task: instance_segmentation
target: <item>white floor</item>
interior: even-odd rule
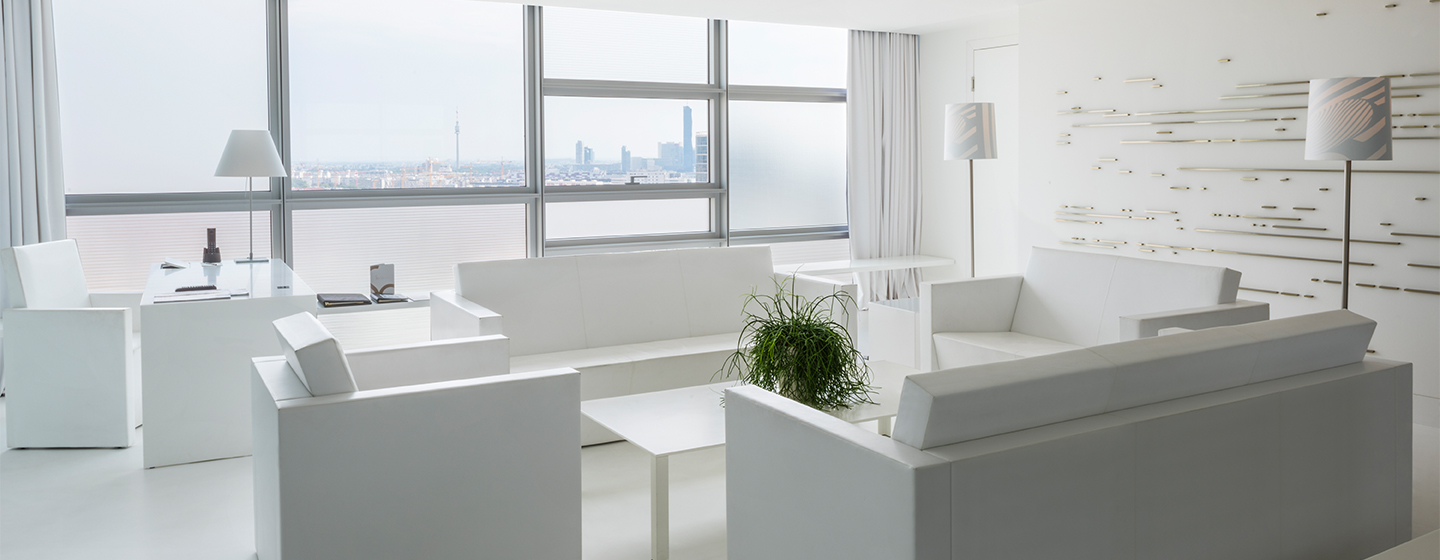
[[[0,453],[0,558],[7,560],[71,559],[150,560],[245,560],[254,558],[251,461],[245,458],[146,470],[141,468],[141,446],[120,450],[7,450]],[[629,443],[621,442],[582,449],[583,558],[597,560],[649,558],[648,457]],[[725,559],[724,448],[673,456],[671,460],[671,527],[672,559]],[[4,399],[0,397],[0,446],[3,450]]]

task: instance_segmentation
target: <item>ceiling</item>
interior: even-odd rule
[[[820,26],[868,30],[917,33],[960,24],[996,12],[1012,10],[1027,0],[540,0],[500,0],[505,2],[645,13],[703,17],[721,19]]]

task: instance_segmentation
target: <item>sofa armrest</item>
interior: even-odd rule
[[[454,290],[431,291],[430,306],[430,337],[432,341],[438,340],[503,334],[502,315],[458,295]]]
[[[746,386],[726,389],[726,442],[727,536],[729,555],[736,558],[921,559],[950,558],[950,466],[946,461],[759,388]]]
[[[97,308],[112,308],[127,307],[132,310],[131,317],[133,332],[141,332],[140,320],[141,316],[140,310],[143,292],[90,292],[91,306]]]
[[[938,282],[921,282],[920,315],[915,334],[918,355],[921,361],[918,366],[921,371],[932,371],[936,364],[933,349],[933,334],[940,332],[1005,332],[1011,329],[1020,291],[1024,278],[1019,274]]]
[[[501,335],[448,339],[423,343],[364,349],[345,353],[359,391],[507,374],[509,370],[508,337]]]
[[[857,284],[841,282],[819,277],[795,273],[793,287],[794,293],[811,299],[841,291],[848,293],[853,301],[837,312],[841,315],[833,318],[837,321],[843,323],[853,343],[858,343],[859,317],[858,307],[859,297],[859,288]],[[779,282],[791,277],[791,274],[781,273],[774,273],[775,279]]]
[[[76,394],[77,400],[71,403],[76,409],[107,410],[114,406],[124,406],[130,429],[138,424],[140,389],[139,363],[133,348],[134,333],[130,327],[133,315],[129,307],[93,308],[53,309],[12,308],[5,312],[6,333],[0,346],[6,376],[3,382],[7,389],[22,391],[41,386],[57,388],[72,384],[81,384],[87,389]],[[125,394],[124,400],[104,399],[104,395]],[[51,375],[64,371],[67,375]]]
[[[1119,338],[1123,341],[1158,336],[1161,329],[1177,327],[1192,330],[1234,325],[1269,320],[1269,303],[1242,300],[1232,303],[1120,317]]]

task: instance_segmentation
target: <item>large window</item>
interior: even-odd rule
[[[837,257],[845,253],[845,135],[846,30],[459,0],[132,0],[54,0],[70,236],[79,238],[92,289],[139,289],[151,264],[166,257],[195,258],[205,227],[219,227],[223,254],[229,259],[247,253],[248,208],[255,207],[255,253],[284,259],[319,291],[361,291],[372,263],[395,263],[400,291],[414,295],[452,286],[455,262],[651,248],[770,244],[781,261]],[[288,178],[258,179],[252,200],[242,179],[212,177],[231,129],[269,129],[289,170]]]

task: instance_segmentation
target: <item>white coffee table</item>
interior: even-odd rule
[[[668,515],[668,459],[670,455],[722,446],[725,442],[725,416],[721,401],[725,388],[735,386],[735,381],[587,401],[580,403],[583,414],[651,454],[652,560],[666,560],[669,552]],[[863,404],[852,408],[829,412],[834,416],[853,423],[877,419],[880,434],[889,434],[891,417],[897,413],[901,388],[905,377],[919,370],[880,360],[869,364],[873,375],[872,384],[878,388],[878,394],[870,395],[875,404]]]

